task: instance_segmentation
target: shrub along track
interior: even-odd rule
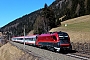
[[[14,42],[12,42],[10,41],[11,44],[24,51],[31,54],[40,58],[40,60],[90,60],[90,55],[84,54],[79,53],[74,51],[74,50],[69,52],[65,52],[64,54],[64,52],[62,53],[63,52],[57,53],[53,52],[43,49],[39,49],[41,48],[34,47],[27,45],[25,45],[25,49],[23,45],[23,44],[18,43]]]

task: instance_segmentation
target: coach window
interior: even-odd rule
[[[25,38],[25,40],[31,40],[29,38]]]
[[[33,38],[30,38],[30,41],[33,41]]]
[[[36,38],[33,38],[33,41],[36,41]]]
[[[29,41],[32,41],[32,38],[28,38]]]
[[[13,40],[18,40],[15,38],[13,38]]]
[[[20,38],[20,40],[23,40],[23,38]]]

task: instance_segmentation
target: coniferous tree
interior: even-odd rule
[[[88,0],[87,3],[87,14],[90,14],[90,0]]]
[[[43,9],[41,15],[38,16],[35,22],[34,27],[34,33],[37,34],[46,33],[52,28],[56,26],[56,22],[55,19],[56,21],[55,16],[53,10],[46,5],[48,4],[45,4]]]
[[[85,9],[84,0],[79,0],[80,7],[79,12],[80,17],[81,16],[85,14]]]
[[[33,27],[34,31],[34,34],[40,34],[44,32],[44,31],[43,27],[44,29],[43,22],[43,18],[39,15],[37,18]]]
[[[46,5],[48,4],[45,4],[42,12],[42,15],[44,19],[44,24],[47,31],[46,32],[48,32],[48,30],[49,30],[57,25],[55,25],[56,22],[55,15],[53,10]]]

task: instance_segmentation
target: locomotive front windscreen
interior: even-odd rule
[[[58,32],[59,37],[60,41],[60,44],[66,44],[70,43],[68,34],[63,32]]]

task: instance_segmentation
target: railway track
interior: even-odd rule
[[[65,53],[60,53],[62,52],[58,53],[53,52],[43,49],[41,49],[34,47],[26,45],[25,44],[25,48],[23,48],[23,44],[21,44],[13,42],[10,41],[11,44],[22,50],[26,52],[34,55],[34,56],[38,56],[40,59],[41,60],[90,60],[90,55],[86,54],[79,53],[74,51]]]
[[[76,58],[83,60],[89,60],[90,58],[90,57],[86,55],[86,56],[79,53],[74,53],[70,54],[66,54],[66,55],[69,56]]]

